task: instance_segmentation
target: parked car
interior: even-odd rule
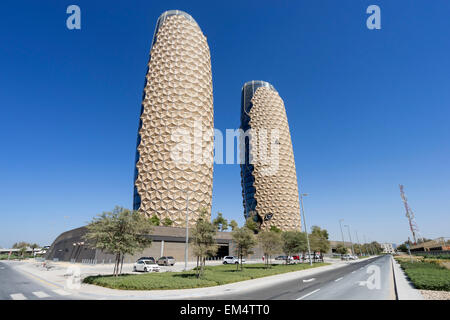
[[[310,256],[307,252],[305,255],[305,258],[304,259],[309,261],[310,257]],[[314,259],[314,254],[311,254],[311,258],[313,261]]]
[[[160,267],[156,264],[155,264],[154,260],[148,260],[142,259],[144,260],[139,260],[134,264],[133,271],[153,272],[158,272],[160,271]]]
[[[157,262],[158,265],[173,266],[175,264],[175,260],[174,257],[170,256],[162,256],[164,257],[160,257]]]
[[[287,261],[287,263],[293,263],[298,262],[301,260],[297,260],[292,256],[287,256],[283,255],[285,256],[279,256],[275,257],[275,260],[278,260]]]
[[[341,259],[344,260],[358,260],[358,257],[354,255],[348,254],[344,254]]]
[[[225,256],[223,259],[223,264],[236,264],[240,263],[240,259],[238,257],[230,256]],[[242,260],[243,264],[245,261],[244,257]]]
[[[156,259],[155,261],[154,257],[142,257],[140,258],[136,261],[144,260],[148,260],[153,261],[154,264],[156,264]]]

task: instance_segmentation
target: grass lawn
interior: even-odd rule
[[[23,257],[13,254],[10,256],[10,260],[17,259],[22,259],[31,258],[34,256],[30,255],[26,255]],[[8,260],[8,254],[0,254],[0,260]]]
[[[412,263],[408,260],[404,259],[396,259],[400,264],[402,268],[413,283],[417,289],[431,290],[450,291],[450,270],[436,263],[425,262],[417,261]]]
[[[220,285],[247,280],[289,272],[302,270],[327,265],[327,263],[317,263],[312,266],[306,264],[294,264],[290,265],[276,264],[272,265],[272,268],[266,269],[264,264],[246,264],[243,271],[237,270],[235,265],[206,266],[202,279],[197,279],[195,275],[195,271],[173,272],[151,273],[138,275],[134,274],[127,274],[117,277],[109,276],[92,276],[86,277],[83,281],[84,283],[93,284],[105,287],[117,289],[135,290],[180,289],[206,287]]]

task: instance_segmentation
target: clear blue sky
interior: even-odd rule
[[[332,239],[340,239],[338,219],[342,218],[362,235],[377,241],[400,242],[410,236],[398,188],[399,182],[404,185],[422,235],[426,237],[450,236],[450,36],[450,1],[382,1],[378,0],[316,1],[242,1],[44,1],[8,1],[0,7],[0,131],[1,143],[0,172],[0,246],[7,247],[20,240],[50,244],[56,236],[67,229],[81,226],[98,213],[112,209],[116,204],[132,208],[134,158],[141,96],[151,40],[157,18],[165,9],[185,10],[194,17],[207,37],[211,49],[214,92],[215,126],[222,130],[239,127],[240,89],[245,81],[259,79],[271,82],[284,100],[292,135],[298,177],[304,192],[311,193],[304,201],[309,224],[329,229]],[[239,165],[216,165],[214,169],[213,212],[222,211],[227,218],[243,222]],[[82,30],[72,32],[66,28],[66,7],[71,4],[80,5],[82,13]],[[371,3],[381,6],[382,29],[373,31],[366,29],[366,9]]]

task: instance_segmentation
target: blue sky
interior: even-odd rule
[[[32,241],[48,245],[61,232],[84,224],[97,214],[119,205],[132,208],[134,157],[141,95],[151,41],[157,17],[165,10],[178,9],[186,11],[194,17],[207,37],[211,51],[213,75],[215,127],[222,130],[239,127],[240,87],[248,80],[266,80],[273,84],[285,102],[294,149],[298,177],[304,192],[310,193],[305,202],[308,224],[328,228],[332,239],[340,239],[339,219],[343,218],[360,235],[377,241],[402,242],[410,235],[398,189],[398,183],[403,183],[422,236],[429,237],[450,236],[450,128],[448,124],[450,116],[449,1],[383,1],[377,0],[311,1],[133,1],[129,2],[109,1],[8,1],[0,7],[0,130],[1,144],[0,173],[0,246],[7,247],[18,241]],[[214,169],[213,214],[220,210],[228,218],[243,222],[239,165],[216,165]],[[71,4],[80,5],[82,15],[81,30],[71,31],[66,28],[66,7]],[[372,3],[381,7],[382,30],[367,30],[365,10]]]

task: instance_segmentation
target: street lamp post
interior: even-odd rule
[[[355,231],[356,235],[357,242],[359,247],[360,254],[362,257],[363,254],[362,253],[361,246],[358,235],[357,231]]]
[[[351,238],[350,227],[349,225],[343,225],[348,228],[349,237],[351,244],[352,252],[353,256],[355,253],[352,240]]]
[[[184,270],[186,271],[187,270],[188,258],[188,250],[189,232],[189,225],[188,227],[189,219],[188,209],[189,201],[189,195],[187,191],[186,192],[186,231],[185,250],[185,266]]]
[[[303,204],[303,196],[308,196],[308,194],[306,193],[301,193],[300,195],[301,205],[301,209],[303,216],[303,220],[305,228],[305,230],[307,241],[308,251],[310,264],[312,267],[312,262],[310,246],[309,238],[308,233],[306,222],[306,221]]]
[[[344,249],[345,247],[345,243],[344,236],[342,228],[342,223],[340,222],[344,221],[344,219],[340,219],[339,221],[341,233],[342,238],[342,242]]]

